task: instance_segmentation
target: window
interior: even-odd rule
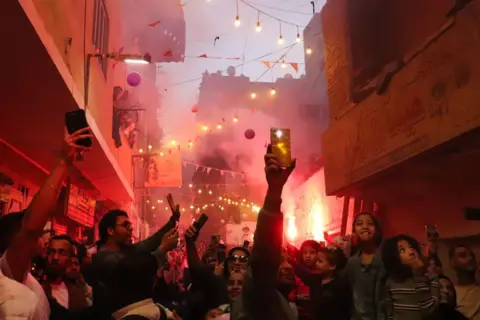
[[[94,0],[94,11],[93,30],[93,34],[92,36],[94,49],[96,53],[104,54],[108,54],[109,30],[109,20],[105,4],[105,0]],[[101,68],[105,78],[106,78],[107,74],[107,67],[108,59],[100,59]]]

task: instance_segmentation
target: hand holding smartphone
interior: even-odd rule
[[[270,132],[271,144],[273,153],[277,158],[280,163],[280,166],[284,168],[290,167],[292,163],[291,148],[291,144],[290,129],[271,128]]]
[[[170,207],[172,214],[175,218],[178,221],[180,217],[180,209],[178,204],[175,204],[173,197],[171,193],[169,193],[166,197]]]
[[[89,127],[86,117],[85,110],[80,109],[73,111],[65,113],[65,125],[69,134],[73,134],[79,130]],[[76,144],[80,146],[87,147],[92,147],[92,142],[91,138],[85,138],[77,141]]]

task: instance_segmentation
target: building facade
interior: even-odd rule
[[[480,78],[480,64],[477,58],[480,52],[480,43],[477,35],[480,7],[476,1],[464,7],[454,7],[452,1],[444,0],[369,1],[337,0],[327,2],[321,13],[325,46],[325,57],[330,115],[330,123],[322,139],[327,194],[346,195],[381,203],[381,218],[387,233],[408,232],[424,241],[425,224],[432,223],[437,225],[444,240],[478,234],[478,226],[465,220],[462,212],[465,207],[480,206],[477,195],[480,187],[476,166],[478,159],[478,128],[480,124],[480,109],[476,106],[480,93],[477,88]]]
[[[9,43],[9,50],[0,53],[4,61],[9,61],[3,70],[11,78],[2,87],[2,111],[0,135],[0,171],[11,179],[9,185],[16,199],[14,204],[11,197],[4,205],[4,212],[25,208],[34,194],[43,183],[50,169],[56,164],[63,137],[65,112],[81,109],[85,109],[88,122],[95,136],[93,150],[86,155],[83,161],[78,162],[67,187],[62,194],[59,204],[63,202],[67,208],[58,208],[56,218],[70,234],[75,236],[79,230],[93,230],[96,218],[95,213],[96,201],[108,199],[117,207],[129,206],[133,200],[131,154],[131,149],[127,147],[117,148],[112,134],[113,122],[113,88],[124,77],[125,69],[122,63],[102,58],[91,58],[88,65],[88,55],[114,53],[122,46],[121,33],[117,32],[122,26],[122,8],[115,0],[69,1],[8,0],[1,3],[0,10],[4,17],[1,23],[2,30],[16,30],[11,32],[2,33],[4,43]],[[24,197],[18,197],[18,190]]]

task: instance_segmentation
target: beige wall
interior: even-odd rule
[[[375,53],[385,59],[410,54],[421,47],[429,37],[439,31],[442,25],[447,27],[445,33],[425,48],[396,75],[385,93],[380,96],[373,91],[375,79],[363,88],[364,99],[357,103],[352,102],[352,84],[353,67],[350,61],[354,53],[348,36],[351,26],[347,13],[358,2],[353,0],[328,1],[322,12],[328,92],[331,118],[329,127],[322,138],[327,194],[334,194],[347,187],[404,160],[480,126],[480,110],[476,103],[480,98],[480,64],[478,60],[480,53],[480,44],[478,37],[479,5],[473,3],[457,15],[456,20],[448,20],[445,16],[453,1],[428,0],[435,11],[409,9],[410,1],[393,1],[385,13],[399,19],[408,12],[408,19],[401,28],[396,24],[387,25],[375,44],[387,48],[397,41],[396,48]],[[409,42],[407,34],[416,34]],[[429,14],[436,18],[428,21]]]
[[[84,53],[94,53],[92,37],[93,26],[94,0],[25,0],[21,0],[32,2],[38,14],[43,21],[45,30],[52,39],[63,59],[63,63],[68,67],[73,79],[71,86],[76,86],[83,97],[84,87]],[[112,137],[112,101],[114,85],[123,85],[125,81],[125,67],[120,63],[116,64],[114,69],[112,61],[108,62],[107,80],[103,76],[98,59],[92,59],[89,84],[90,84],[89,99],[87,109],[95,121],[103,138],[107,143],[109,150],[104,152],[112,152],[126,180],[131,182],[131,151],[125,142],[121,148],[115,149]],[[122,46],[121,10],[120,1],[114,0],[105,0],[110,23],[109,28],[109,51],[115,51]],[[66,45],[68,37],[72,39],[71,46]],[[86,1],[86,20],[84,16],[85,9],[85,1]],[[53,49],[46,47],[49,51]]]

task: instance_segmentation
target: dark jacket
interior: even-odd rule
[[[114,310],[114,306],[112,305],[114,285],[113,275],[115,274],[115,270],[120,260],[124,257],[126,253],[130,251],[157,252],[163,237],[169,230],[175,227],[177,219],[173,215],[168,222],[159,230],[154,234],[145,240],[128,246],[119,252],[101,248],[92,258],[92,263],[88,268],[87,273],[88,275],[87,280],[92,287],[93,293],[93,306],[108,310],[109,314]]]
[[[258,216],[253,248],[250,258],[250,265],[245,276],[244,284],[242,294],[235,302],[232,307],[231,320],[263,320],[267,319],[284,320],[296,320],[297,316],[295,311],[290,305],[288,301],[277,289],[277,278],[282,256],[283,232],[283,215],[280,209],[280,204],[277,200],[270,201],[266,199],[265,204]],[[268,208],[270,212],[264,209]]]

